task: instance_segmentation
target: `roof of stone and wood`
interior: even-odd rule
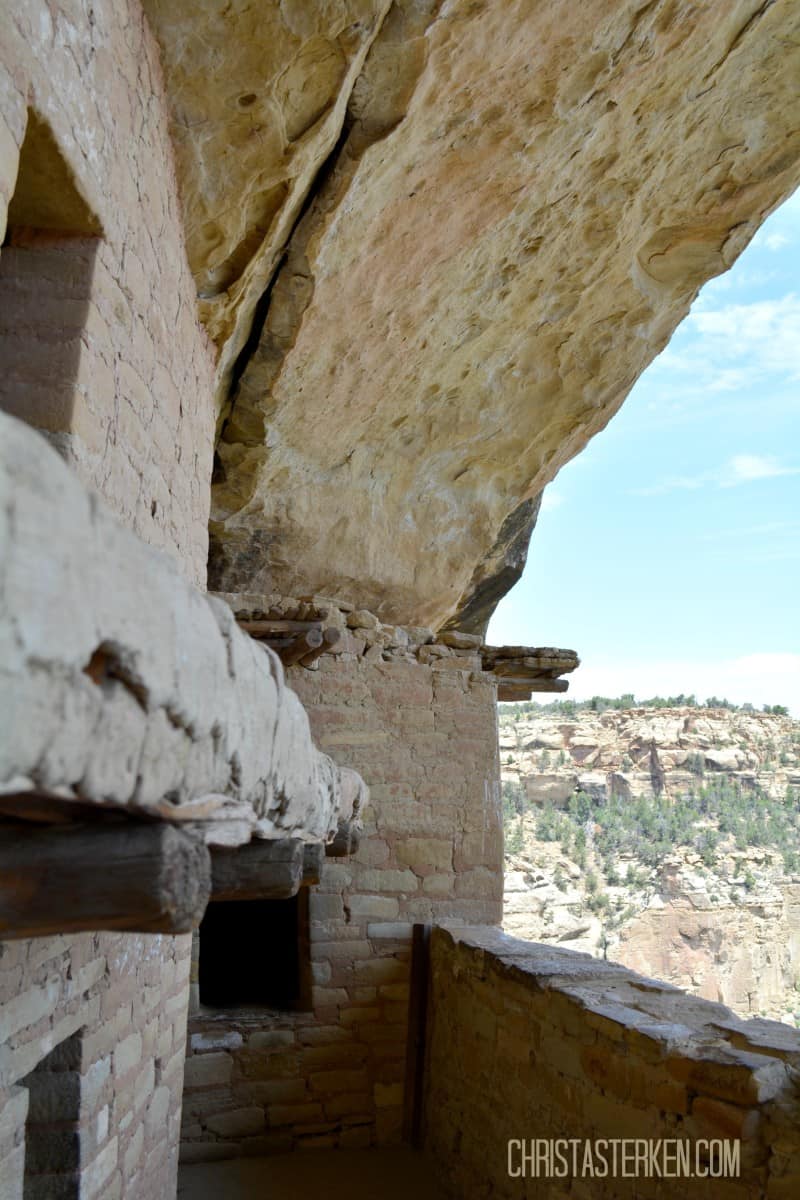
[[[37,432],[0,412],[0,820],[0,939],[80,929],[130,929],[148,932],[183,932],[197,923],[210,896],[245,894],[256,868],[271,894],[293,895],[313,867],[313,844],[343,854],[352,849],[367,791],[362,778],[315,748],[305,708],[285,681],[281,659],[240,630],[228,606],[186,582],[175,561],[120,526]]]

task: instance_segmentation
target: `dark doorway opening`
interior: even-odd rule
[[[29,1092],[28,1114],[25,1129],[25,1166],[22,1200],[40,1200],[45,1197],[61,1200],[80,1200],[81,1139],[80,1123],[82,1034],[78,1032],[57,1046],[20,1082]]]
[[[308,888],[303,887],[293,898],[210,902],[200,926],[199,967],[199,997],[201,1005],[220,1008],[261,1007],[291,1011],[308,1011],[311,1007],[310,968],[308,926]]]
[[[0,409],[50,434],[81,432],[89,419],[82,391],[81,358],[91,297],[96,258],[102,232],[99,221],[88,206],[47,122],[34,111],[29,109],[25,136],[21,147],[17,180],[9,206],[6,233],[0,253],[0,356],[4,365],[0,385]]]

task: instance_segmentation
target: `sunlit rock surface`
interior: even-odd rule
[[[344,593],[385,618],[436,626],[470,606],[506,522],[605,424],[684,315],[702,282],[726,269],[800,177],[800,10],[792,1],[692,4],[684,0],[484,3],[479,0],[310,4],[297,0],[254,10],[147,1],[164,53],[192,262],[209,331],[220,347],[220,401],[224,417],[212,522],[211,584],[223,590]]]
[[[558,944],[607,958],[732,1007],[740,1016],[761,1015],[800,1024],[800,874],[791,859],[800,851],[797,810],[800,781],[800,725],[786,715],[686,706],[512,716],[513,709],[501,710],[499,745],[504,790],[524,796],[524,817],[510,822],[504,886],[504,929],[518,937]],[[609,800],[630,812],[629,829],[638,825],[637,802],[650,800],[660,787],[669,804],[694,791],[697,819],[684,844],[674,844],[656,863],[644,864],[626,843],[607,862],[599,850]],[[586,854],[582,857],[562,839],[544,840],[540,816],[552,808],[561,813],[580,794],[591,800],[593,814],[586,826]],[[732,828],[704,816],[703,789],[723,789],[744,799],[731,807],[749,815],[749,824],[735,836]],[[790,823],[783,846],[760,832],[758,794],[785,808]],[[699,853],[693,839],[704,830],[715,830],[712,854]]]

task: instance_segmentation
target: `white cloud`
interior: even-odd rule
[[[720,476],[719,482],[721,487],[729,487],[757,480],[799,474],[800,468],[790,467],[782,465],[773,457],[748,454],[740,454],[732,457]]]
[[[745,453],[733,456],[720,467],[691,476],[672,476],[652,485],[631,490],[633,494],[643,496],[661,495],[676,490],[697,490],[706,486],[729,488],[760,480],[800,474],[800,468],[782,464],[772,456],[764,456]]]
[[[756,234],[752,240],[751,244],[757,247],[763,247],[771,251],[775,252],[792,243],[792,239],[783,232],[775,229],[765,229],[763,226]]]
[[[697,334],[694,344],[684,349],[682,357],[690,356],[692,367],[704,366],[703,375],[713,377],[721,369],[733,369],[743,360],[747,363],[749,376],[777,371],[788,373],[792,378],[800,378],[800,298],[793,292],[779,299],[755,301],[749,304],[731,304],[712,309],[701,307],[694,310],[686,320],[688,332]],[[667,357],[667,366],[673,365]]]
[[[585,700],[593,695],[616,696],[632,692],[639,700],[658,695],[695,694],[700,702],[713,695],[739,704],[749,702],[760,708],[765,704],[782,704],[787,706],[795,717],[800,717],[800,653],[753,653],[734,658],[714,661],[672,660],[586,662],[571,676],[568,697]]]
[[[778,299],[739,304],[720,304],[721,298],[703,293],[671,342],[651,366],[646,377],[657,408],[658,418],[670,424],[708,418],[715,404],[720,414],[731,411],[731,405],[740,402],[763,413],[766,408],[783,410],[788,403],[794,409],[798,406],[797,383],[800,378],[800,296],[792,293]]]

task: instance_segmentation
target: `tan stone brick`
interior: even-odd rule
[[[326,1045],[311,1046],[302,1050],[300,1061],[304,1072],[327,1067],[347,1066],[363,1060],[366,1056],[366,1048],[353,1042],[353,1031],[341,1025],[341,1030],[348,1040]]]
[[[408,976],[408,965],[394,957],[380,958],[376,957],[369,960],[359,961],[354,964],[354,974],[359,984],[369,983],[382,984],[407,981]]]
[[[354,1070],[339,1070],[325,1071],[312,1074],[309,1080],[312,1092],[317,1096],[322,1096],[354,1091],[363,1092],[369,1087],[369,1079],[368,1072],[362,1068]]]
[[[368,1120],[372,1115],[373,1109],[372,1096],[368,1093],[348,1093],[334,1096],[325,1099],[324,1106],[326,1116],[330,1118],[357,1114]]]
[[[693,1100],[691,1109],[693,1136],[707,1138],[737,1138],[743,1140],[752,1140],[757,1137],[762,1118],[758,1110],[739,1107],[710,1097],[698,1096]]]
[[[268,1122],[271,1127],[287,1125],[306,1125],[311,1122],[319,1120],[323,1115],[323,1106],[319,1103],[303,1103],[305,1104],[273,1105],[268,1109]]]
[[[376,1083],[373,1089],[376,1107],[380,1108],[401,1105],[403,1104],[404,1086],[402,1082],[385,1084],[383,1083]]]
[[[343,1025],[361,1025],[365,1023],[377,1021],[381,1018],[382,1013],[380,1007],[354,1006],[352,1007],[344,1008],[341,1013],[341,1020]]]
[[[347,903],[352,919],[357,920],[367,918],[390,921],[399,915],[399,903],[396,897],[354,894],[349,897]]]
[[[120,1077],[126,1074],[140,1063],[142,1055],[142,1036],[137,1032],[133,1032],[118,1045],[113,1055],[113,1065],[115,1076]]]
[[[326,959],[331,961],[340,960],[350,961],[355,959],[370,958],[373,952],[368,940],[364,938],[363,940],[349,941],[321,941],[312,943],[311,952],[312,960]]]
[[[313,997],[315,1009],[318,1010],[323,1007],[331,1006],[335,1006],[347,1003],[348,999],[347,991],[343,988],[333,988],[313,986]]]
[[[264,1111],[260,1108],[254,1107],[249,1107],[210,1115],[206,1120],[206,1125],[213,1132],[223,1137],[244,1137],[258,1134],[264,1129],[265,1121]]]
[[[383,869],[368,868],[360,871],[358,877],[358,886],[364,891],[371,893],[415,893],[418,888],[418,879],[411,870]]]
[[[439,872],[451,872],[453,864],[453,840],[412,837],[398,843],[395,850],[398,862],[411,868],[419,874]]]
[[[453,874],[432,874],[424,878],[422,884],[423,891],[428,895],[439,898],[451,897],[454,893],[455,877]]]
[[[233,1061],[229,1055],[224,1053],[212,1053],[191,1056],[186,1059],[184,1081],[186,1088],[202,1088],[230,1083]]]

